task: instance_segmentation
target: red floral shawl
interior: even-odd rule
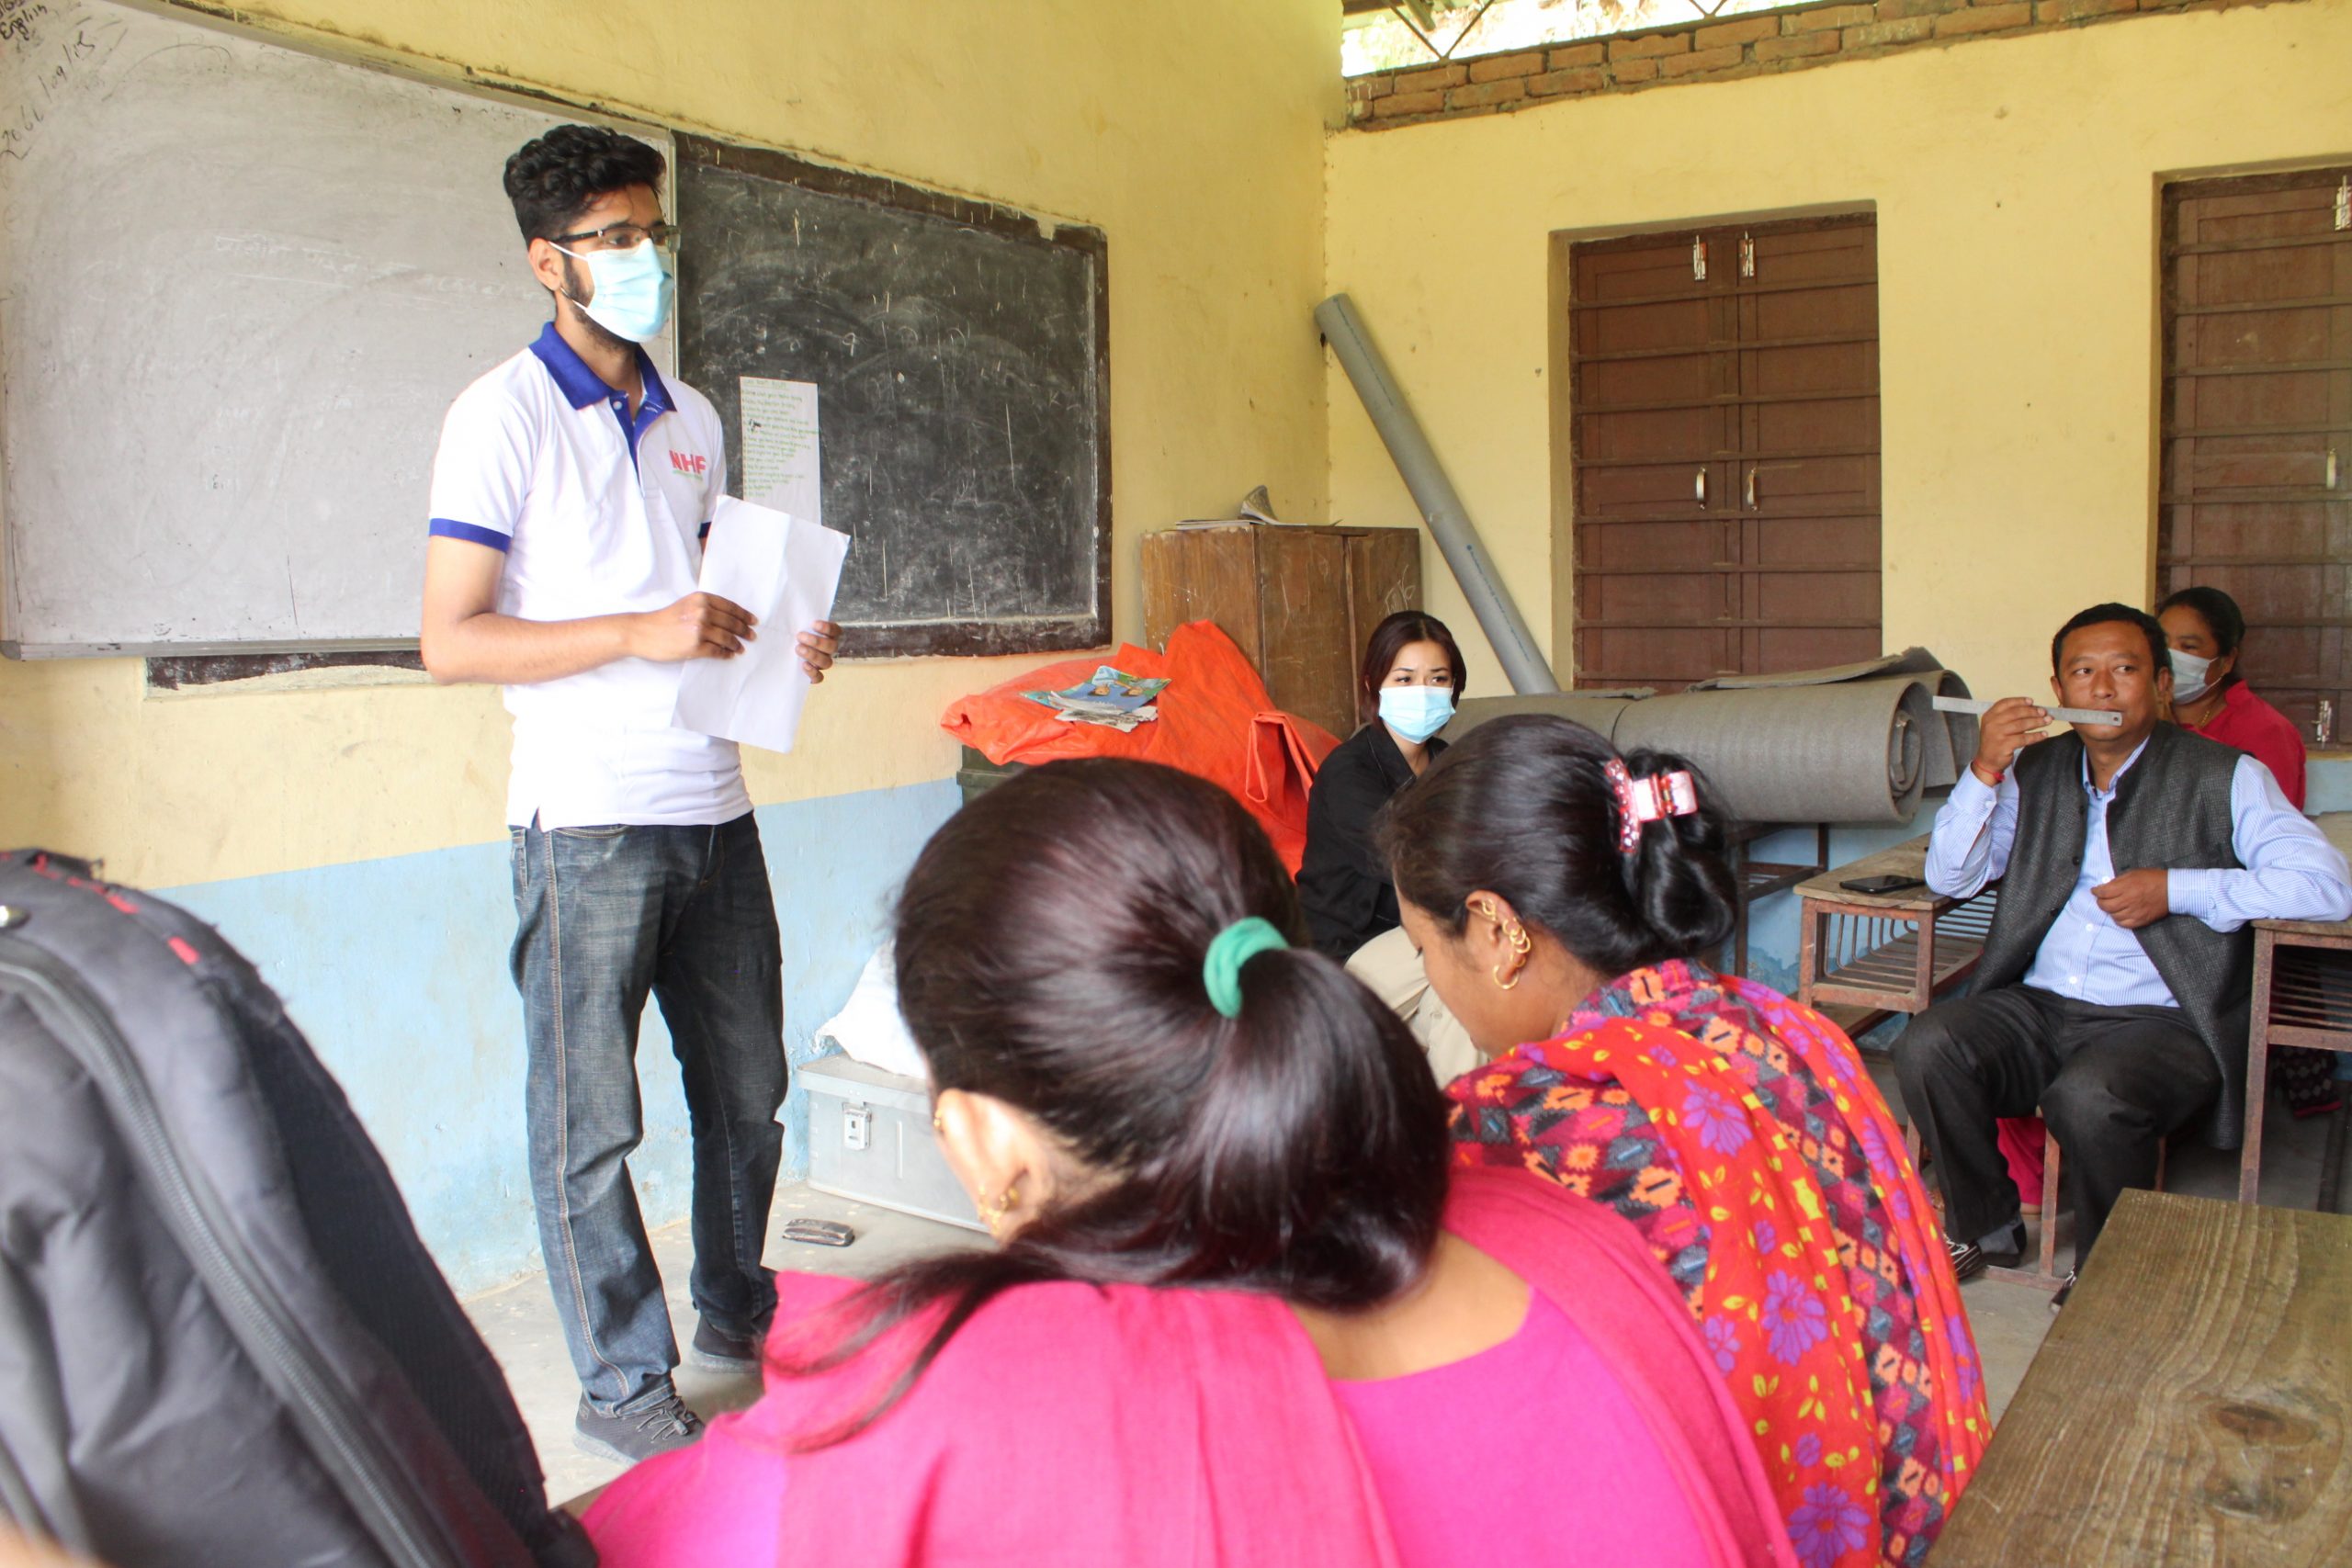
[[[1761,986],[1679,962],[1626,974],[1586,1000],[1558,1038],[1524,1045],[1455,1082],[1457,1156],[1463,1164],[1522,1166],[1613,1208],[1634,1224],[1683,1292],[1750,1429],[1805,1568],[1914,1568],[1925,1556],[1978,1461],[1991,1430],[1975,1348],[1939,1235],[1893,1118],[1849,1041],[1828,1021]]]

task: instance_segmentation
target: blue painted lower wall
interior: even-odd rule
[[[488,1289],[540,1266],[525,1158],[521,1009],[505,966],[514,923],[505,841],[160,891],[216,925],[260,968],[345,1089],[391,1167],[424,1237],[460,1294]],[[814,1057],[813,1032],[841,1006],[883,933],[890,900],[921,846],[960,802],[952,780],[757,808],[783,935],[786,1052],[796,1066]],[[649,1225],[684,1218],[690,1162],[683,1095],[658,1010],[648,1009],[639,1055],[647,1134],[631,1167]],[[806,1173],[807,1099],[796,1083],[785,1111],[786,1174]]]
[[[505,967],[514,919],[504,842],[162,891],[214,922],[261,967],[345,1089],[391,1166],[427,1242],[461,1293],[490,1288],[539,1266],[525,1162],[521,1011]],[[784,938],[787,1055],[796,1066],[814,1057],[813,1032],[840,1007],[881,935],[889,900],[922,843],[959,804],[952,780],[759,808]],[[689,1168],[684,1106],[658,1010],[649,1010],[639,1055],[648,1136],[631,1165],[650,1224],[684,1218]],[[1761,901],[1751,910],[1750,974],[1783,991],[1794,991],[1799,901],[1786,894]],[[1841,864],[1927,830],[1933,802],[1911,823],[1836,829],[1831,862]],[[2352,809],[2352,761],[2312,763],[2312,810]],[[786,1174],[806,1173],[807,1100],[796,1083],[785,1111]],[[1755,859],[1796,862],[1813,855],[1813,832],[1804,829],[1759,841]]]

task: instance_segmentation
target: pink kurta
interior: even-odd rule
[[[894,1377],[915,1341],[904,1325],[847,1367],[810,1378],[770,1375],[768,1392],[752,1410],[717,1419],[696,1446],[641,1464],[615,1483],[586,1516],[605,1568],[684,1568],[688,1564],[998,1564],[1027,1568],[1284,1563],[1285,1568],[1404,1568],[1374,1469],[1302,1326],[1281,1302],[1247,1292],[1051,1284],[1015,1288],[977,1314],[903,1401],[857,1438],[802,1453],[795,1440],[828,1428]],[[1577,1499],[1576,1509],[1669,1506],[1709,1568],[1794,1568],[1795,1560],[1752,1446],[1681,1301],[1623,1220],[1522,1172],[1457,1170],[1447,1227],[1529,1281],[1614,1375],[1618,1415],[1649,1434],[1652,1497]],[[1533,1386],[1495,1420],[1486,1461],[1510,1468],[1526,1453],[1521,1432],[1543,1431],[1553,1447],[1577,1441],[1577,1389]],[[801,1323],[854,1288],[847,1281],[786,1276],[779,1324]],[[1459,1562],[1492,1561],[1481,1541],[1495,1499],[1448,1487],[1461,1518]],[[1569,1540],[1553,1562],[1579,1562]]]

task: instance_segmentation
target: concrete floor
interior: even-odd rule
[[[466,1303],[467,1309],[502,1365],[538,1450],[551,1499],[560,1502],[607,1483],[620,1468],[581,1453],[570,1441],[579,1391],[544,1277],[536,1275]],[[975,1232],[819,1193],[795,1182],[778,1188],[771,1236],[789,1219],[806,1216],[842,1220],[860,1233],[854,1245],[838,1250],[772,1239],[765,1261],[775,1269],[866,1278],[905,1258],[946,1247],[981,1244]],[[2048,1292],[2033,1287],[1979,1278],[1963,1287],[1963,1299],[1975,1334],[1996,1421],[2014,1395],[2052,1322]],[[2313,1208],[2328,1119],[2296,1122],[2279,1110],[2268,1122],[2261,1201],[2267,1205]],[[2238,1156],[2195,1145],[2175,1153],[2166,1178],[2170,1190],[2221,1199],[2235,1198]],[[686,1289],[692,1252],[684,1223],[655,1231],[652,1238],[681,1346],[693,1333],[695,1317]],[[756,1378],[721,1376],[682,1366],[676,1377],[683,1398],[705,1416],[748,1404],[759,1393]],[[1891,1068],[1872,1064],[1891,1103],[1900,1104]],[[2070,1219],[2061,1219],[2061,1268],[2071,1258]]]
[[[580,1451],[571,1441],[580,1391],[545,1276],[537,1273],[463,1303],[503,1369],[537,1447],[552,1500],[561,1502],[606,1484],[622,1468]],[[786,1183],[777,1189],[765,1261],[773,1269],[856,1278],[871,1277],[910,1258],[960,1246],[984,1245],[984,1237],[966,1229],[813,1191],[800,1183]],[[651,1233],[657,1262],[665,1285],[673,1325],[683,1350],[697,1322],[687,1289],[693,1252],[686,1224],[682,1221]],[[682,1398],[704,1416],[750,1404],[761,1392],[756,1376],[726,1376],[684,1365],[674,1374]],[[779,1235],[784,1223],[801,1216],[842,1221],[858,1232],[857,1240],[845,1249],[785,1242]]]

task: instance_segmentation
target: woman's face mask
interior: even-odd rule
[[[1416,744],[1425,741],[1445,725],[1453,713],[1453,699],[1451,688],[1427,685],[1384,686],[1379,693],[1379,717],[1393,732]]]
[[[2170,649],[2169,659],[2174,677],[2173,698],[2176,703],[2194,703],[2208,694],[2211,688],[2211,671],[2217,660],[2199,657],[2177,649]]]

